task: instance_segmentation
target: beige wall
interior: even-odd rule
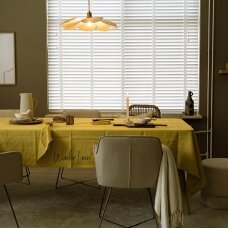
[[[0,32],[16,32],[16,66],[17,82],[15,86],[0,86],[0,108],[19,108],[19,93],[24,92],[32,92],[39,101],[37,113],[40,117],[47,112],[47,72],[46,27],[46,0],[0,0]],[[215,35],[214,93],[213,126],[214,134],[213,149],[215,156],[223,156],[228,157],[228,135],[227,131],[228,127],[228,122],[226,119],[228,112],[228,103],[226,99],[228,98],[228,75],[219,75],[218,70],[223,67],[225,62],[228,62],[228,28],[227,24],[228,18],[228,0],[216,1],[215,10],[216,14],[215,19]],[[207,53],[207,0],[201,0],[203,12],[201,20],[201,56],[200,63],[201,67],[200,74],[201,78],[200,87],[200,113],[204,116],[203,120],[189,121],[189,123],[193,125],[195,129],[202,130],[206,129],[206,103]],[[202,152],[206,152],[205,150],[206,136],[202,134],[199,138],[200,145]]]

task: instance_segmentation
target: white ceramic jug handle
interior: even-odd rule
[[[38,103],[38,102],[37,98],[33,97],[33,113],[36,117],[36,115],[35,115]]]

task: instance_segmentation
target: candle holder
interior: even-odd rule
[[[126,101],[126,116],[125,123],[128,124],[133,122],[130,120],[129,113],[129,96],[127,96],[125,97]]]
[[[126,112],[125,123],[128,124],[133,123],[130,119],[129,112],[128,111]],[[129,107],[128,108],[129,110]]]

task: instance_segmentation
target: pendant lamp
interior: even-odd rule
[[[88,0],[88,8],[87,17],[82,19],[81,18],[77,18],[75,17],[62,22],[60,25],[63,29],[69,30],[73,30],[77,29],[87,31],[98,30],[103,31],[107,31],[110,29],[116,29],[117,27],[117,25],[113,22],[106,20],[103,19],[103,17],[94,17],[93,18],[92,13],[90,10],[90,0]]]

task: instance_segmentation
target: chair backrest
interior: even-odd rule
[[[93,109],[73,109],[69,110],[64,110],[63,112],[63,116],[71,115],[75,117],[84,118],[100,118],[101,116],[101,114],[99,110]]]
[[[6,184],[14,182],[21,181],[23,177],[22,162],[22,157],[20,152],[15,151],[11,151],[9,152],[0,152],[0,184]]]
[[[157,118],[161,118],[161,113],[160,109],[156,106],[155,105],[143,104],[133,104],[129,106],[129,115],[132,116],[136,116],[144,114],[148,114],[147,118],[148,117],[152,117],[151,118],[155,117]]]
[[[15,109],[0,109],[0,117],[14,117],[16,116],[13,114],[18,113],[21,111],[18,109],[19,110]]]
[[[161,162],[163,152],[162,151],[161,143],[159,139],[155,137],[139,136],[105,136],[100,138],[97,149],[94,153],[95,157],[96,170],[97,180],[99,185],[110,187],[125,188],[152,188],[156,186]]]

